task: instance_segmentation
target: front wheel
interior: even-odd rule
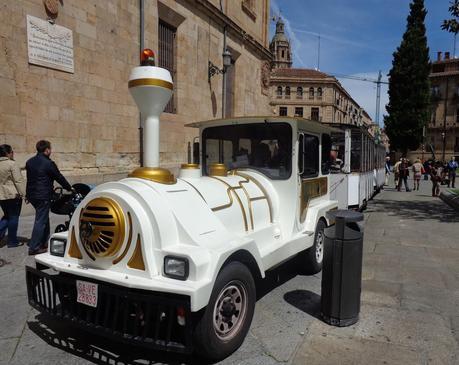
[[[240,262],[232,262],[223,268],[218,275],[208,304],[201,317],[199,318],[194,331],[194,337],[195,347],[198,354],[210,360],[220,360],[228,356],[240,347],[244,340],[249,329],[253,316],[256,299],[256,292],[254,280],[248,268]]]
[[[326,224],[323,220],[319,220],[316,227],[313,246],[305,251],[300,255],[301,265],[304,273],[309,274],[314,274],[318,273],[322,270],[324,250],[324,229],[326,228]]]

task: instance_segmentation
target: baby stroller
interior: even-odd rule
[[[56,228],[55,233],[67,231],[69,228],[69,224],[72,216],[77,207],[88,193],[90,192],[91,188],[90,186],[82,183],[77,183],[72,186],[75,190],[75,192],[68,193],[64,194],[62,187],[56,187],[54,190],[54,194],[51,203],[50,209],[52,213],[60,215],[67,215],[70,219],[63,224],[59,224]]]

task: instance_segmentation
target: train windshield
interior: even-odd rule
[[[250,168],[258,171],[273,179],[288,179],[291,175],[292,166],[291,162],[292,158],[292,129],[290,125],[286,123],[250,123],[252,124],[231,125],[212,127],[206,128],[203,132],[203,144],[202,146],[204,171],[208,174],[210,164],[215,163],[224,163],[229,170],[240,168]]]

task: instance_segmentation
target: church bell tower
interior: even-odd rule
[[[292,64],[292,56],[291,51],[290,42],[286,36],[284,29],[284,23],[280,16],[276,24],[276,32],[270,44],[270,50],[273,55],[272,69],[281,68],[291,68]]]

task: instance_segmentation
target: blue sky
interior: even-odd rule
[[[409,0],[271,0],[271,14],[276,15],[280,13],[286,24],[287,34],[292,43],[294,67],[317,68],[318,42],[317,34],[321,33],[320,70],[334,74],[362,76],[377,79],[378,70],[382,70],[384,80],[391,67],[393,53],[399,45],[406,26],[406,18],[409,12]],[[425,5],[428,12],[426,19],[427,34],[431,60],[436,59],[437,51],[453,51],[453,36],[440,28],[442,20],[449,17],[449,0],[425,0]],[[363,108],[374,118],[376,101],[376,86],[372,83],[340,79],[343,85]],[[382,85],[382,93],[381,110],[385,113],[384,105],[388,103],[387,86]],[[271,37],[275,30],[275,22],[272,22],[270,31]],[[382,126],[382,115],[379,122]]]

